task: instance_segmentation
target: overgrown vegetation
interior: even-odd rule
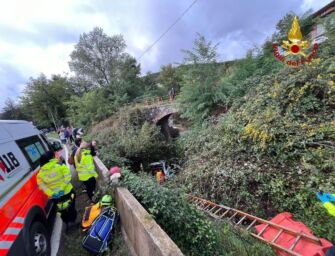
[[[223,204],[243,210],[267,219],[280,212],[287,211],[291,212],[297,220],[302,221],[318,236],[327,238],[331,241],[335,240],[335,233],[333,228],[335,221],[323,208],[314,194],[320,190],[332,192],[335,184],[333,175],[335,163],[335,117],[334,104],[335,100],[334,73],[335,62],[334,55],[334,31],[328,28],[327,33],[328,40],[321,45],[316,59],[306,65],[296,68],[287,67],[280,62],[274,59],[270,40],[260,48],[249,52],[245,59],[229,64],[219,72],[215,58],[215,46],[200,36],[195,40],[195,48],[187,53],[185,61],[192,64],[182,71],[181,90],[177,100],[181,114],[193,123],[193,128],[178,140],[179,152],[184,162],[183,171],[176,181],[169,182],[168,186],[174,188],[184,187],[187,191]],[[274,34],[271,40],[281,40],[287,28],[286,24],[291,24],[293,15],[287,15],[277,26],[278,31]],[[310,18],[301,22],[303,31],[310,31]],[[329,24],[334,15],[323,21],[325,25]]]
[[[176,156],[177,154],[175,145],[171,141],[166,141],[158,126],[146,122],[145,112],[143,109],[135,108],[124,108],[119,112],[118,112],[110,118],[93,127],[91,132],[91,136],[98,141],[102,159],[107,166],[116,165],[114,164],[131,166],[134,171],[138,171],[143,167],[145,170],[149,163],[163,159],[167,159]]]
[[[39,126],[49,126],[53,119],[58,125],[68,121],[78,126],[92,127],[90,136],[98,141],[102,160],[109,166],[117,164],[131,167],[135,172],[145,168],[148,163],[159,160],[179,156],[183,163],[183,170],[177,179],[167,183],[165,187],[159,186],[145,175],[137,176],[129,172],[125,173],[125,183],[185,253],[189,255],[244,254],[241,241],[227,225],[217,227],[182,198],[180,188],[205,198],[269,219],[279,212],[288,211],[313,230],[316,235],[335,241],[335,219],[329,215],[317,200],[314,193],[323,190],[334,194],[335,180],[334,176],[335,166],[335,49],[334,14],[317,21],[307,14],[299,18],[302,33],[307,36],[315,22],[324,24],[328,39],[320,44],[316,58],[310,63],[294,68],[288,67],[273,57],[272,42],[281,43],[286,37],[294,16],[291,12],[278,22],[276,32],[261,47],[250,50],[244,59],[218,64],[217,45],[198,34],[193,50],[185,50],[184,63],[177,67],[169,65],[162,67],[162,72],[140,77],[140,68],[135,59],[125,52],[126,45],[121,35],[109,36],[97,28],[87,34],[82,35],[71,56],[71,68],[76,73],[74,77],[53,76],[49,79],[42,75],[29,81],[19,104],[8,100],[3,116],[33,119]],[[128,103],[139,101],[146,97],[164,96],[172,86],[179,91],[176,104],[181,115],[193,124],[192,128],[176,141],[165,141],[158,128],[147,122],[143,110],[139,107],[126,107]],[[270,255],[255,245],[247,246],[252,255]]]
[[[180,190],[171,190],[157,184],[155,180],[144,174],[140,175],[136,175],[127,170],[122,170],[123,182],[128,188],[146,208],[152,216],[168,234],[179,247],[185,255],[266,255],[273,255],[270,248],[251,239],[243,234],[235,234],[233,230],[225,223],[214,223],[207,219],[205,215],[190,204]]]
[[[191,131],[180,140],[181,146],[185,151],[184,157],[185,161],[184,170],[176,183],[178,187],[182,184],[193,193],[266,218],[273,216],[278,212],[289,211],[293,213],[295,218],[302,221],[314,231],[316,235],[335,241],[334,227],[335,221],[322,207],[314,194],[320,190],[333,192],[335,183],[333,175],[335,163],[335,118],[334,55],[335,47],[330,43],[334,37],[334,31],[328,28],[328,41],[320,45],[318,56],[313,62],[298,68],[283,67],[280,62],[274,65],[275,69],[264,72],[272,56],[265,51],[267,43],[260,55],[250,56],[241,63],[243,69],[253,71],[248,74],[241,75],[241,67],[237,65],[234,75],[223,80],[232,82],[240,76],[244,77],[240,84],[233,87],[229,94],[230,109],[225,115],[213,122],[203,119],[202,127]],[[198,109],[202,113],[207,113]]]

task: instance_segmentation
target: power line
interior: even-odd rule
[[[165,35],[166,34],[178,23],[181,19],[192,7],[198,0],[194,0],[184,11],[167,29],[158,37],[154,43],[153,43],[142,53],[138,59],[140,60],[143,56],[145,54],[149,51],[150,51],[152,47],[162,39]]]

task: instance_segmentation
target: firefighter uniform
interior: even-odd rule
[[[57,206],[57,210],[61,213],[61,217],[65,223],[74,222],[77,214],[75,208],[75,195],[71,181],[72,176],[70,171],[68,167],[63,164],[59,164],[57,159],[54,158],[42,166],[37,176],[37,183],[39,187]]]
[[[75,158],[76,171],[78,172],[78,176],[79,180],[83,182],[86,188],[88,197],[92,199],[96,185],[96,179],[98,176],[97,172],[95,171],[94,160],[93,162],[93,157],[91,154],[91,150],[89,149],[82,149],[80,155],[81,153],[81,158],[79,163],[78,159],[76,154],[74,160]]]
[[[335,198],[335,194],[325,193],[320,193],[321,192],[317,193],[317,195],[318,199],[322,202],[324,208],[326,208],[327,212],[331,215],[335,217],[335,204],[334,206]]]

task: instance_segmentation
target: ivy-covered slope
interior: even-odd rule
[[[316,198],[315,193],[319,191],[335,192],[335,106],[335,60],[333,48],[328,48],[323,51],[320,58],[305,66],[297,68],[285,67],[270,76],[266,75],[260,77],[258,84],[250,85],[249,93],[239,101],[215,124],[207,124],[205,128],[194,130],[182,138],[180,142],[185,151],[185,169],[179,177],[177,184],[183,184],[193,193],[265,218],[269,218],[279,212],[288,211],[292,213],[296,219],[302,221],[312,229],[316,235],[327,238],[331,241],[335,241],[335,218],[328,215]]]

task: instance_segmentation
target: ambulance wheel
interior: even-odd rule
[[[30,255],[39,256],[49,256],[51,252],[49,235],[47,230],[45,226],[40,222],[33,222],[30,228],[29,234],[31,246],[30,247]]]

